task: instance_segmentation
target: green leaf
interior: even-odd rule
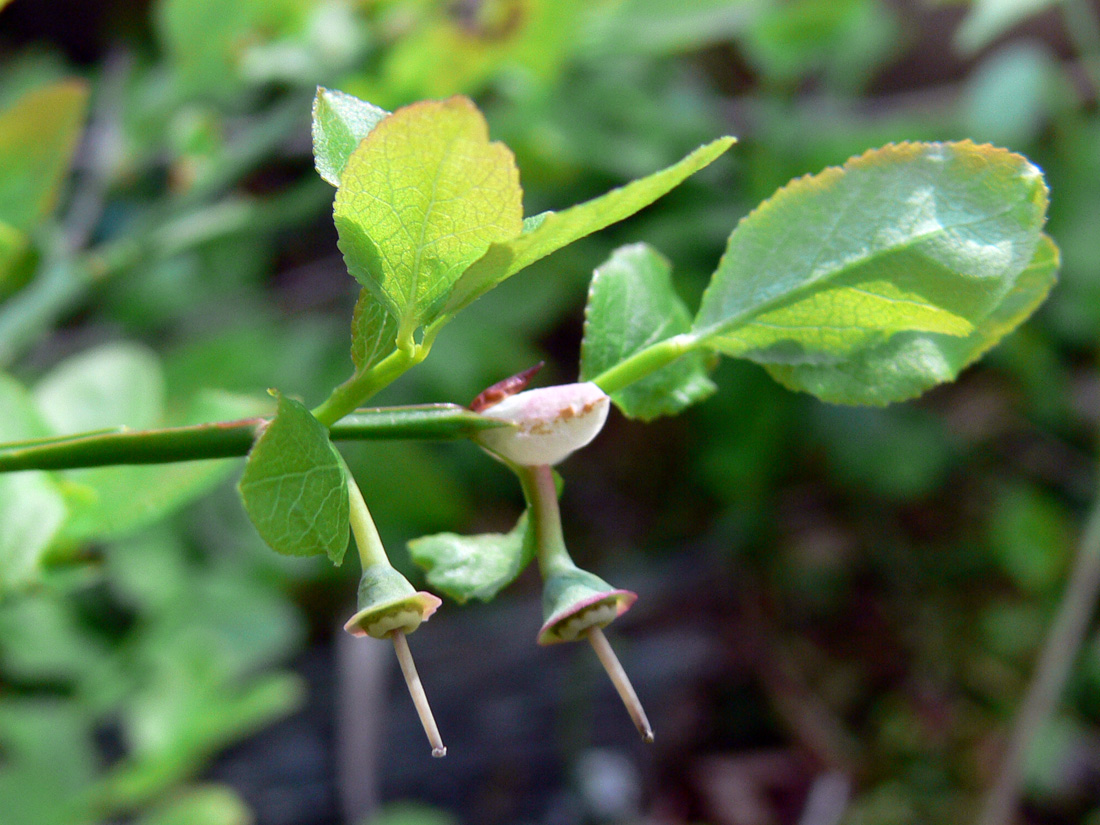
[[[196,396],[186,414],[167,421],[164,412],[164,379],[158,358],[147,348],[125,343],[115,343],[95,348],[63,361],[38,383],[33,396],[55,436],[124,425],[137,429],[238,418],[258,412],[255,400],[226,394]],[[60,472],[69,514],[61,534],[66,540],[77,542],[121,536],[149,525],[202,494],[228,474],[236,463],[232,460],[210,460],[146,466],[104,467]]]
[[[489,141],[485,118],[467,98],[457,97],[444,101],[425,101],[402,108],[380,122],[349,157],[335,201],[334,219],[340,236],[339,244],[352,275],[377,298],[398,321],[398,341],[410,341],[417,327],[434,319],[461,273],[494,242],[516,237],[522,229],[521,189],[513,157],[505,145]]]
[[[252,813],[242,799],[228,786],[206,785],[187,789],[160,805],[137,821],[137,825],[250,825],[254,821]]]
[[[506,241],[492,244],[486,253],[463,273],[456,284],[444,311],[448,315],[452,315],[512,275],[534,262],[575,241],[632,215],[670,191],[691,175],[708,165],[727,150],[736,140],[731,137],[723,137],[699,148],[674,165],[609,192],[599,197],[560,212],[541,213],[526,221],[523,234]]]
[[[22,441],[47,437],[52,434],[29,393],[14,379],[4,373],[0,373],[0,409],[3,413],[0,417],[0,443]]]
[[[0,592],[24,586],[36,580],[44,555],[51,545],[65,519],[66,509],[62,495],[46,473],[26,472],[0,476]],[[0,442],[36,438],[47,434],[48,430],[28,394],[16,381],[0,373]]]
[[[968,14],[956,31],[955,42],[959,49],[966,54],[973,54],[991,43],[1001,35],[1030,17],[1040,14],[1055,4],[1058,0],[976,0]]]
[[[337,188],[340,184],[340,178],[348,159],[361,142],[389,112],[343,92],[318,87],[312,110],[312,137],[316,169],[323,179]]]
[[[353,312],[351,356],[358,372],[365,371],[394,350],[396,346],[397,324],[395,317],[387,311],[370,290],[365,288],[361,290]]]
[[[280,396],[276,415],[253,447],[238,487],[248,516],[265,542],[279,553],[297,556],[327,554],[334,564],[340,564],[348,544],[349,530],[349,505],[347,485],[342,460],[329,439],[327,430],[297,401]]]
[[[673,288],[669,261],[645,243],[617,248],[609,259],[595,271],[589,290],[581,355],[581,381],[591,380],[637,352],[672,336],[688,332],[691,327],[691,314]],[[694,351],[643,379],[613,394],[612,400],[626,416],[648,420],[664,415],[673,415],[711,395],[717,389],[706,375],[706,352]]]
[[[0,187],[0,220],[17,230],[28,231],[54,208],[59,187],[70,165],[82,127],[88,94],[86,83],[78,80],[68,80],[29,91],[0,114]]]
[[[27,245],[27,236],[23,232],[0,220],[0,300],[1,302],[8,292],[5,286],[11,271],[20,258]]]
[[[170,59],[179,85],[185,94],[227,99],[237,93],[246,73],[244,69],[251,54],[264,44],[303,32],[307,22],[310,3],[305,0],[237,0],[227,3],[222,0],[161,0],[154,6],[154,23],[159,41]]]
[[[865,153],[840,167],[793,181],[742,221],[731,235],[725,253],[703,297],[695,325],[696,334],[708,346],[727,354],[778,366],[827,365],[851,361],[905,331],[965,337],[999,304],[1034,254],[1045,215],[1047,196],[1041,173],[1023,158],[1003,150],[965,142],[953,144],[899,144]]]
[[[765,5],[756,0],[742,0],[732,3],[727,0],[680,0],[673,4],[664,0],[624,0],[616,3],[598,5],[590,9],[590,21],[586,32],[590,50],[600,56],[643,55],[648,57],[698,51],[710,44],[730,41],[749,27]]]
[[[124,425],[134,429],[146,429],[163,424],[165,387],[159,360],[151,350],[135,344],[120,342],[100,346],[83,352],[61,362],[36,385],[33,396],[55,435],[62,435]]]
[[[427,571],[426,577],[429,584],[462,604],[472,598],[488,602],[494,598],[498,592],[513,581],[534,557],[534,543],[529,539],[527,527],[528,519],[525,511],[511,532],[464,536],[452,533],[445,533],[423,537],[409,542],[408,546],[412,559]]]
[[[861,354],[859,358],[833,365],[768,365],[767,369],[775,379],[790,389],[808,392],[825,401],[834,403],[883,405],[916,397],[937,384],[953,380],[965,368],[977,360],[1031,315],[1045,299],[1055,282],[1059,263],[1058,248],[1048,236],[1043,235],[1031,264],[1019,275],[1011,291],[991,313],[965,338],[926,333],[900,333],[884,343]]]
[[[66,517],[66,507],[61,495],[45,473],[34,472],[0,476],[0,592],[26,585],[36,580],[46,552],[57,535]]]

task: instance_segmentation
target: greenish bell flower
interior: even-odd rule
[[[404,576],[388,564],[373,564],[363,570],[358,590],[357,611],[344,625],[344,629],[353,636],[361,637],[368,636],[378,639],[389,639],[395,631],[410,633],[416,630],[422,622],[428,619],[442,603],[439,598],[425,591],[416,591]]]
[[[357,596],[357,611],[343,627],[352,636],[387,639],[392,642],[412,700],[432,749],[432,757],[444,757],[446,751],[409,648],[406,635],[416,630],[422,622],[429,618],[441,604],[441,599],[429,593],[415,590],[405,577],[391,566],[372,518],[356,483],[345,467],[349,498],[349,518],[362,566],[362,573]]]
[[[599,577],[575,566],[560,567],[546,578],[543,589],[543,606],[544,624],[538,636],[538,644],[546,645],[582,639],[590,628],[603,628],[630,608],[638,597],[633,592],[614,588]]]
[[[544,584],[543,597],[544,624],[538,636],[539,645],[587,639],[607,673],[644,741],[652,742],[654,737],[651,725],[627,675],[603,633],[603,628],[632,606],[637,597],[633,592],[614,588],[598,576],[578,568],[570,556],[564,542],[556,486],[550,465],[531,466],[513,466],[523,486],[528,505],[537,557]]]

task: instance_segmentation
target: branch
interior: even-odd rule
[[[269,419],[255,417],[240,420],[152,430],[133,431],[125,427],[30,441],[0,444],[0,472],[31,470],[53,470],[112,465],[157,464],[184,461],[246,456]],[[364,409],[347,416],[329,429],[333,440],[455,440],[473,437],[480,430],[507,425],[453,404],[428,404],[399,407]]]
[[[1020,709],[998,774],[984,801],[978,825],[1006,825],[1011,822],[1019,803],[1024,761],[1029,748],[1052,714],[1063,691],[1095,608],[1100,587],[1100,496],[1097,497],[1087,520],[1067,588],[1052,627],[1041,651],[1032,680]]]

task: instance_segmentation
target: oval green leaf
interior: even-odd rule
[[[280,395],[276,415],[252,448],[238,489],[248,516],[265,542],[279,553],[296,556],[327,554],[335,565],[341,562],[349,541],[349,504],[347,483],[342,460],[329,439],[328,431],[297,401]]]
[[[66,518],[66,507],[61,494],[49,475],[43,472],[25,472],[0,476],[0,595],[10,589],[20,587],[35,581],[44,558]],[[48,432],[27,392],[16,381],[0,373],[0,441],[14,441],[38,437]]]
[[[28,231],[53,208],[60,185],[69,167],[81,132],[88,95],[87,85],[81,80],[67,80],[27,92],[0,114],[0,198],[0,220],[21,231]]]
[[[673,288],[671,264],[648,244],[641,243],[618,248],[607,261],[595,270],[588,295],[581,355],[581,381],[589,381],[636,353],[670,337],[688,332],[691,327],[691,313]],[[611,399],[627,417],[650,420],[663,415],[673,415],[711,395],[717,388],[707,376],[705,351],[692,351],[665,367],[613,394]]]
[[[704,345],[724,353],[776,366],[823,367],[853,362],[880,349],[897,334],[914,333],[966,337],[1002,302],[1035,255],[1047,206],[1047,192],[1039,170],[1022,157],[1004,150],[964,142],[952,144],[899,144],[871,151],[839,167],[791,182],[739,224],[704,296],[694,328]]]

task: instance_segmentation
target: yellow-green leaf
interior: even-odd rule
[[[425,101],[405,107],[379,122],[348,159],[336,198],[334,214],[342,251],[351,274],[378,299],[398,321],[398,340],[409,341],[418,326],[434,320],[460,274],[494,243],[517,236],[522,228],[522,194],[512,152],[501,143],[490,142],[485,118],[467,98],[457,97],[444,101]]]
[[[453,314],[521,269],[573,242],[632,215],[673,189],[691,175],[708,165],[727,150],[736,140],[731,137],[723,137],[699,148],[672,166],[613,190],[599,197],[559,212],[540,213],[524,225],[524,233],[510,240],[494,243],[480,260],[470,266],[457,283],[445,309],[447,314]]]
[[[1048,236],[1043,235],[1031,263],[1017,278],[1011,290],[994,310],[967,336],[961,337],[930,333],[901,333],[857,358],[833,365],[767,365],[768,371],[781,383],[791,389],[808,392],[825,401],[835,403],[883,405],[916,397],[937,384],[953,380],[959,372],[977,360],[1031,315],[1045,299],[1055,282],[1059,263],[1059,249]]]
[[[27,231],[53,209],[58,190],[72,160],[83,122],[88,93],[86,84],[79,80],[67,80],[33,90],[23,95],[0,115],[0,220],[17,230]]]

